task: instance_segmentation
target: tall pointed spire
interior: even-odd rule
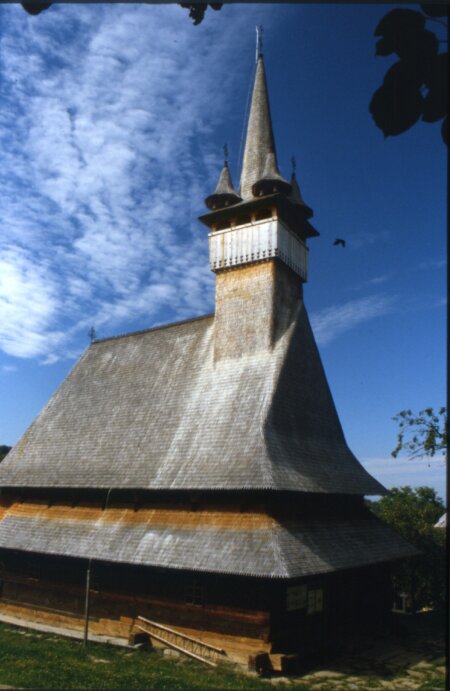
[[[268,153],[274,153],[276,162],[275,145],[272,126],[265,71],[262,53],[258,52],[258,57],[246,137],[240,185],[240,195],[244,200],[253,199],[252,185],[263,176]]]
[[[304,243],[306,239],[320,235],[308,220],[313,214],[312,209],[303,200],[294,171],[290,182],[282,176],[278,166],[262,49],[262,29],[257,27],[256,68],[252,88],[251,105],[247,125],[240,183],[237,193],[233,188],[226,161],[215,192],[204,200],[211,213],[201,215],[200,220],[211,229],[210,246],[211,269],[218,272],[224,268],[270,258],[272,250],[278,260],[282,260],[306,282],[307,276],[306,245],[289,244],[294,236]],[[292,248],[283,260],[281,249],[272,240],[273,222],[276,225],[279,243],[285,242]],[[284,233],[288,233],[289,239],[284,238]],[[224,245],[224,237],[228,243]]]

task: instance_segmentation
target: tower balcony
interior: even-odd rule
[[[304,241],[290,230],[279,217],[269,219],[255,220],[209,233],[209,249],[210,269],[215,272],[243,265],[265,261],[278,258],[296,273],[303,282],[307,282],[308,266],[308,249]]]

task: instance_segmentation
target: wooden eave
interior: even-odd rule
[[[303,239],[319,236],[319,232],[311,225],[305,216],[305,212],[297,205],[293,203],[282,194],[278,193],[260,197],[256,197],[249,201],[243,201],[237,204],[207,213],[198,217],[201,222],[213,231],[219,225],[225,222],[232,224],[243,214],[248,214],[250,217],[262,208],[269,208],[275,211],[278,218],[287,224],[290,229],[295,232]]]
[[[315,515],[302,517],[269,515],[264,510],[255,508],[243,513],[237,510],[224,511],[219,507],[195,511],[165,507],[146,507],[136,512],[132,506],[115,506],[104,510],[100,507],[87,505],[74,507],[64,503],[46,507],[44,502],[32,502],[0,504],[0,549],[47,555],[72,557],[107,562],[243,576],[284,579],[301,578],[413,556],[418,552],[368,511],[347,516],[326,517]]]

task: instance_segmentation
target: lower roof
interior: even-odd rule
[[[131,508],[102,509],[93,507],[49,506],[23,502],[4,506],[0,512],[0,548],[51,555],[65,556],[126,564],[269,578],[293,579],[375,564],[412,556],[418,552],[395,532],[368,512],[362,515],[329,519],[316,517],[292,518],[276,518],[256,509],[249,512],[213,510],[192,511],[158,508],[135,511]]]

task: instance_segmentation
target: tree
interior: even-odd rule
[[[404,591],[410,595],[414,608],[429,606],[439,607],[444,605],[446,597],[445,576],[446,555],[445,550],[445,531],[437,530],[434,525],[445,510],[443,502],[432,487],[420,487],[413,489],[409,486],[391,489],[389,494],[376,502],[368,502],[370,509],[384,522],[393,528],[421,552],[418,556],[395,565],[393,569],[394,587],[397,593]]]
[[[181,7],[189,10],[189,16],[193,21],[193,25],[198,25],[203,21],[206,10],[208,6],[217,11],[221,9],[223,3],[190,2],[186,3],[179,3]],[[28,1],[20,3],[26,12],[34,16],[49,8],[53,4],[50,2],[39,0],[28,0]]]
[[[2,461],[11,449],[12,447],[4,445],[0,445],[0,462]]]
[[[390,454],[395,458],[404,450],[411,459],[425,457],[434,457],[437,452],[442,452],[445,456],[447,445],[447,418],[446,407],[442,407],[436,412],[431,406],[422,410],[416,415],[409,409],[401,411],[392,419],[398,423],[397,446]]]
[[[375,36],[380,37],[376,45],[376,56],[397,55],[400,59],[389,68],[385,75],[382,86],[374,93],[369,108],[376,124],[383,132],[385,137],[398,135],[406,131],[420,119],[425,122],[432,123],[442,120],[441,133],[444,142],[448,143],[447,64],[448,52],[439,53],[439,42],[437,35],[425,27],[427,22],[436,22],[448,28],[447,22],[442,18],[448,16],[448,7],[444,4],[421,4],[422,12],[404,8],[397,8],[391,11],[382,18],[375,30]]]
[[[209,3],[199,2],[195,3],[190,2],[186,3],[180,3],[181,7],[189,10],[189,17],[193,20],[193,24],[196,25],[200,24],[203,21],[206,10],[208,6],[217,11],[221,9],[223,3]]]

